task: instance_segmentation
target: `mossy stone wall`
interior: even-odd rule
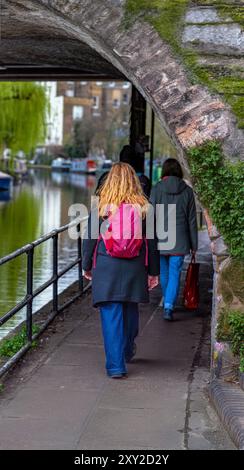
[[[244,16],[244,7],[237,0],[204,0],[197,0],[193,1],[185,0],[153,0],[149,2],[144,0],[125,0],[127,22],[131,23],[137,16],[152,24],[164,40],[170,44],[175,53],[182,58],[193,82],[197,81],[209,87],[209,89],[220,94],[231,107],[237,119],[239,129],[244,127]]]

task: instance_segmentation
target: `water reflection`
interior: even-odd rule
[[[71,204],[80,202],[89,206],[90,197],[93,193],[96,181],[94,177],[76,174],[52,173],[47,170],[31,170],[27,180],[20,185],[13,188],[12,200],[0,201],[0,258],[31,242],[46,233],[69,222],[68,209]],[[26,290],[26,268],[27,256],[24,254],[6,265],[0,266],[0,317],[25,296]],[[34,288],[38,287],[52,276],[52,244],[51,240],[36,248],[34,259]],[[60,237],[59,250],[59,271],[77,256],[76,241],[70,240],[67,233],[62,233]],[[59,292],[63,290],[72,282],[78,278],[77,267],[60,279]],[[50,287],[40,295],[34,302],[34,311],[38,310],[45,303],[50,300],[52,292]],[[25,316],[25,308],[6,325],[0,329],[0,338]]]
[[[4,191],[0,190],[0,204],[1,206],[1,202],[7,202],[11,200],[11,191]]]

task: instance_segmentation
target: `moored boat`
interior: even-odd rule
[[[58,157],[52,161],[52,170],[55,171],[61,171],[66,172],[70,171],[72,164],[71,160],[60,157]]]
[[[0,190],[6,191],[10,190],[12,182],[12,177],[9,175],[0,171]]]
[[[83,159],[78,159],[72,160],[71,172],[77,173],[90,174],[95,174],[96,172],[97,167],[96,160],[91,158],[85,158]]]

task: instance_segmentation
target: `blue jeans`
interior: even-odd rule
[[[164,299],[164,308],[167,309],[173,310],[176,303],[179,292],[180,286],[180,278],[184,260],[184,256],[174,256],[166,255],[168,256],[160,255],[160,277],[161,283]]]
[[[126,302],[105,302],[100,305],[100,308],[102,327],[106,359],[106,368],[109,376],[127,373],[126,365],[126,361],[131,359],[133,355],[133,347],[135,338],[138,334],[139,326],[139,319],[138,304]]]

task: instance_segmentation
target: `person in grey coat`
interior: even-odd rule
[[[166,228],[170,229],[170,221],[168,226],[168,217],[170,205],[174,205],[176,212],[176,233],[174,246],[169,249],[164,246],[164,242],[159,235],[160,251],[160,277],[164,300],[164,319],[168,321],[173,321],[173,312],[178,296],[180,284],[180,278],[185,255],[196,252],[198,247],[198,234],[196,208],[194,194],[192,188],[187,185],[183,179],[183,172],[179,163],[176,159],[170,158],[164,162],[162,170],[162,178],[153,189],[150,200],[156,210],[157,205],[160,205],[164,213],[164,223]],[[160,232],[158,224],[163,222],[157,216],[157,233]]]
[[[86,236],[83,242],[83,267],[85,278],[92,280],[92,293],[93,305],[100,308],[106,358],[106,364],[107,374],[113,378],[123,378],[127,373],[126,362],[130,362],[135,353],[135,345],[134,341],[138,333],[139,323],[138,304],[149,302],[149,290],[158,285],[158,277],[160,270],[159,255],[156,238],[147,240],[144,239],[138,256],[127,258],[111,256],[107,250],[103,238],[92,238],[91,229],[91,216],[88,222],[88,228]],[[99,225],[108,221],[109,228],[109,220],[102,208],[114,203],[117,208],[122,204],[137,204],[142,207],[148,206],[148,201],[144,195],[138,178],[133,168],[125,163],[115,163],[98,191],[99,197]],[[142,221],[142,237],[146,236],[145,217]]]

